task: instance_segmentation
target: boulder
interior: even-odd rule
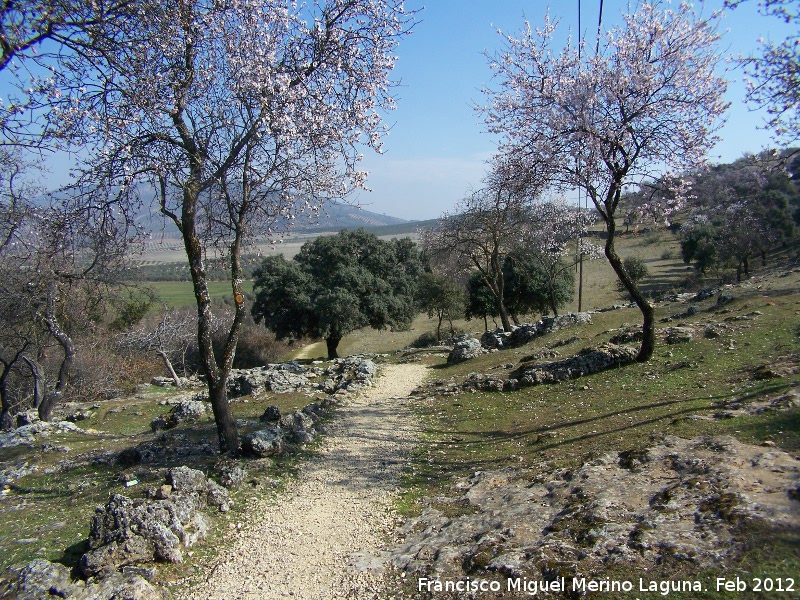
[[[356,367],[355,378],[360,381],[373,381],[377,374],[377,366],[372,360],[365,360]]]
[[[733,295],[728,291],[723,291],[718,295],[716,303],[718,307],[729,303],[733,301],[734,299]]]
[[[81,580],[72,581],[69,567],[41,559],[36,559],[24,565],[15,565],[8,568],[0,576],[0,597],[21,600],[39,600],[45,598],[66,598],[72,600],[120,600],[125,599],[148,600],[167,600],[171,597],[166,589],[154,584],[137,572],[112,573],[105,577],[94,579],[87,584]]]
[[[287,436],[293,441],[297,443],[307,443],[311,441],[315,438],[316,432],[314,428],[314,423],[310,416],[302,412],[297,411],[281,418],[280,426]]]
[[[190,468],[184,465],[170,469],[167,474],[167,483],[171,485],[173,490],[177,493],[205,493],[208,480],[204,474],[198,470]]]
[[[260,457],[267,457],[281,454],[284,450],[285,443],[284,438],[284,432],[280,426],[272,426],[256,431],[244,437],[242,445],[243,451],[249,454]]]
[[[539,324],[527,324],[527,323],[515,328],[511,333],[508,340],[508,346],[513,346],[515,347],[525,345],[534,339],[540,332]]]
[[[663,330],[666,335],[665,340],[667,344],[675,344],[688,342],[693,339],[694,331],[692,328],[684,327],[670,327]]]
[[[337,383],[335,379],[329,377],[319,384],[318,389],[328,394],[334,394],[337,388]]]
[[[215,506],[223,513],[229,509],[230,499],[226,490],[206,477],[203,473],[185,466],[170,469],[167,476],[167,482],[170,488],[168,493],[155,493],[156,499],[136,500],[117,494],[111,496],[105,506],[97,508],[91,524],[88,542],[90,550],[80,558],[79,568],[83,575],[89,577],[104,576],[117,571],[119,567],[157,560],[178,563],[183,561],[183,548],[189,548],[206,535],[208,528],[206,517],[201,511],[208,505]]]
[[[524,367],[518,377],[520,385],[535,385],[545,383],[554,383],[576,378],[633,362],[638,352],[635,348],[606,344],[596,348],[588,348],[583,350],[575,356],[558,361],[538,364],[528,367]]]
[[[502,329],[496,329],[492,331],[485,331],[480,340],[481,345],[486,348],[495,348],[499,349],[504,347],[508,341],[509,335]]]
[[[275,393],[288,393],[297,391],[308,386],[309,382],[306,376],[301,374],[295,373],[288,369],[286,370],[276,370],[272,371],[267,375],[266,382],[267,389]]]
[[[208,411],[208,405],[202,401],[194,400],[185,400],[173,407],[172,411],[178,422],[191,421],[196,421],[205,416]]]
[[[280,410],[277,406],[271,405],[266,408],[264,412],[261,416],[259,420],[262,422],[277,422],[281,419],[281,414]]]
[[[218,467],[219,479],[222,486],[231,489],[239,487],[244,482],[247,477],[247,471],[242,467],[234,463],[232,464],[223,464]]]
[[[151,421],[150,426],[152,431],[165,430],[171,429],[184,422],[195,422],[201,419],[208,411],[208,405],[204,402],[197,400],[182,400],[171,409],[170,413],[157,417]]]
[[[81,582],[73,583],[70,574],[70,570],[66,566],[41,559],[35,559],[27,564],[11,566],[4,571],[0,577],[0,598],[15,598],[19,600],[36,600],[52,597],[71,598],[82,596],[85,591],[85,586]]]
[[[481,345],[480,341],[468,335],[464,335],[456,338],[453,349],[448,356],[447,363],[453,363],[471,359],[486,353],[486,351]]]
[[[172,597],[167,590],[156,584],[149,581],[137,573],[129,572],[113,573],[106,577],[94,580],[86,586],[86,595],[75,599],[78,600],[124,600],[128,599],[143,600],[167,600]]]
[[[170,562],[182,562],[181,539],[191,540],[179,518],[172,500],[136,501],[115,493],[103,508],[99,506],[90,526],[89,551],[83,555],[79,563],[79,568],[86,577],[112,573],[121,566],[158,559]]]

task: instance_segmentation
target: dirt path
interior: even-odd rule
[[[326,438],[319,453],[302,466],[299,474],[276,504],[267,502],[252,507],[245,528],[236,535],[235,554],[225,557],[210,575],[207,584],[185,593],[181,597],[195,599],[257,599],[264,600],[292,597],[307,600],[343,598],[378,598],[373,591],[379,579],[367,568],[370,556],[381,548],[384,535],[394,524],[390,503],[403,463],[403,455],[413,444],[417,431],[407,400],[409,394],[425,378],[425,367],[418,365],[386,365],[376,385],[338,410],[338,416],[327,428]]]
[[[294,357],[295,360],[314,358],[316,356],[326,356],[326,347],[324,341],[320,341],[309,344],[303,347]]]

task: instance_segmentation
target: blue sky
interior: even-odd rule
[[[407,219],[436,218],[449,209],[472,187],[478,187],[485,170],[485,161],[494,153],[496,141],[489,136],[473,106],[486,102],[480,89],[493,83],[484,51],[493,52],[503,48],[503,40],[496,30],[512,33],[520,31],[526,18],[535,26],[541,24],[548,9],[552,19],[560,19],[560,28],[565,34],[570,27],[576,33],[578,25],[578,0],[554,1],[530,0],[429,0],[427,5],[418,0],[407,0],[406,8],[421,9],[412,35],[404,39],[397,51],[398,60],[394,76],[403,83],[397,91],[398,109],[387,115],[387,121],[392,127],[383,156],[365,152],[364,166],[370,173],[368,184],[372,191],[360,193],[356,199],[365,209]],[[768,133],[759,129],[764,119],[763,113],[750,111],[743,103],[745,88],[741,82],[742,72],[733,71],[727,97],[731,104],[727,123],[721,132],[723,140],[711,153],[713,162],[729,162],[748,152],[756,152],[771,145]],[[758,15],[755,0],[729,13],[722,21],[722,48],[732,55],[747,54],[757,50],[759,37],[781,40],[787,36],[787,26],[776,19]],[[590,40],[595,39],[600,0],[581,0],[581,27]],[[604,0],[603,25],[612,25],[628,7],[626,0]],[[722,0],[708,0],[697,8],[706,15],[722,5]]]

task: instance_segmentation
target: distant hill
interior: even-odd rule
[[[368,230],[399,227],[404,234],[406,228],[410,233],[416,230],[414,222],[383,214],[373,212],[351,205],[340,203],[328,203],[323,209],[318,217],[312,218],[301,215],[292,221],[290,231],[291,235],[337,231],[344,229],[351,229],[364,228]],[[153,212],[148,207],[135,216],[135,220],[146,232],[157,234],[160,239],[177,239],[180,235],[171,222],[158,212]]]
[[[318,219],[314,221],[306,221],[299,217],[292,225],[292,231],[305,233],[310,232],[335,231],[343,229],[355,229],[361,227],[368,229],[410,224],[410,221],[400,218],[372,212],[359,207],[345,204],[338,203],[326,205]]]
[[[417,231],[412,221],[366,210],[355,205],[339,202],[329,202],[324,204],[320,214],[316,216],[300,213],[291,222],[291,227],[286,228],[291,235],[338,231],[342,229],[353,229],[362,228],[369,229],[398,226],[402,229],[401,233]],[[139,184],[135,188],[141,207],[133,217],[135,223],[148,233],[161,240],[179,239],[180,235],[171,221],[158,211],[155,191],[149,184]],[[50,196],[42,195],[36,201],[45,206],[49,201]],[[58,191],[53,194],[57,199],[73,192]],[[282,231],[281,223],[276,223],[273,231]],[[393,234],[387,231],[387,235]]]

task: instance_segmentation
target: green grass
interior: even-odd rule
[[[196,305],[192,283],[176,281],[159,281],[146,283],[156,292],[158,299],[153,305],[160,310],[161,305],[165,304],[175,308],[181,308]],[[232,295],[230,281],[209,281],[208,286],[212,300],[221,300],[230,299]],[[244,281],[243,286],[245,294],[252,294],[253,281]]]
[[[0,500],[0,569],[37,558],[43,558],[73,567],[86,550],[86,541],[95,507],[104,504],[113,492],[136,498],[144,497],[147,489],[162,484],[167,468],[184,464],[210,473],[219,459],[216,454],[199,452],[189,456],[172,453],[169,448],[210,445],[216,449],[217,429],[210,415],[197,423],[183,424],[167,433],[153,434],[149,423],[158,415],[168,413],[171,407],[160,403],[176,393],[154,386],[136,396],[103,402],[90,418],[78,423],[86,434],[70,433],[54,435],[32,447],[26,445],[0,449],[0,463],[4,466],[26,464],[37,468],[36,472],[6,486]],[[233,496],[241,499],[232,515],[242,517],[254,498],[274,493],[277,488],[261,485],[269,473],[269,480],[279,482],[294,473],[301,454],[261,460],[245,459],[252,476],[249,484]],[[258,428],[258,420],[268,405],[277,405],[284,414],[299,409],[312,400],[302,393],[280,394],[265,393],[231,402],[233,416],[249,422],[239,430],[243,434]],[[124,450],[139,447],[144,448],[160,439],[173,440],[165,442],[167,451],[145,464],[133,465],[119,463],[114,459]],[[200,557],[212,555],[220,540],[225,537],[230,516],[220,516],[211,538],[194,549]],[[69,448],[67,453],[57,450],[42,452],[40,443]],[[124,485],[122,474],[134,476],[140,483],[129,488]],[[186,574],[181,567],[169,567],[164,576]]]
[[[686,304],[663,304],[657,308],[657,319],[674,318],[657,324],[657,328],[680,324],[695,327],[696,334],[692,342],[670,346],[660,340],[652,360],[553,385],[530,387],[511,392],[466,391],[455,396],[430,394],[416,402],[426,429],[407,472],[404,490],[396,506],[403,515],[414,516],[425,506],[446,507],[447,503],[431,503],[430,498],[453,497],[454,481],[475,471],[520,467],[544,474],[558,468],[574,469],[608,452],[645,449],[670,435],[686,438],[709,435],[731,435],[746,443],[759,444],[769,440],[788,453],[800,455],[800,409],[718,420],[706,418],[719,410],[718,402],[735,398],[761,399],[781,395],[800,384],[800,375],[763,380],[751,377],[758,366],[800,352],[800,275],[776,270],[770,278],[759,277],[732,292],[736,301],[718,309],[713,298],[696,305],[700,312],[690,317],[678,316],[686,311]],[[703,579],[710,591],[702,593],[670,593],[669,598],[773,598],[768,594],[715,592],[715,577],[738,575],[750,578],[758,576],[793,577],[800,587],[800,532],[789,529],[779,532],[751,528],[742,532],[749,548],[738,564],[714,571],[697,571],[683,561],[663,565],[656,572],[644,574],[622,566],[603,572],[601,576],[635,581],[634,593],[612,597],[634,598],[661,597],[638,591],[638,577],[660,580],[675,578]],[[608,340],[616,327],[640,322],[639,310],[626,309],[593,315],[593,323],[578,330],[565,330],[540,339],[524,347],[492,353],[455,365],[446,365],[442,357],[435,366],[433,378],[448,382],[462,382],[472,371],[507,378],[529,356],[547,347],[556,347],[563,357]],[[733,327],[714,340],[703,337],[704,325],[712,320]]]

